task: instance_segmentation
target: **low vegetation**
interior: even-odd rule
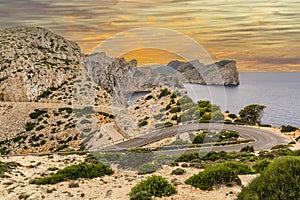
[[[287,199],[294,200],[299,199],[300,193],[300,157],[286,157],[277,160],[270,164],[270,165],[266,170],[262,171],[261,175],[252,181],[247,187],[243,188],[242,192],[238,196],[238,200],[260,200],[258,199],[270,200]]]
[[[146,163],[138,167],[138,174],[149,174],[154,172],[160,168],[161,167],[155,164],[150,163]]]
[[[220,164],[214,166],[210,166],[206,168],[203,172],[201,172],[198,174],[194,175],[185,181],[186,184],[191,185],[194,187],[199,188],[203,190],[209,190],[213,188],[213,186],[221,184],[233,185],[234,184],[240,184],[241,182],[239,178],[238,179],[238,175],[247,174],[253,173],[253,170],[247,165],[242,163],[232,162],[228,162]]]
[[[55,184],[59,182],[70,180],[75,180],[79,178],[86,178],[91,179],[97,177],[101,177],[105,175],[109,175],[113,174],[113,170],[111,169],[107,166],[101,163],[91,163],[83,162],[85,163],[75,164],[77,165],[72,165],[63,169],[59,170],[54,174],[50,175],[46,177],[40,178],[35,181],[34,180],[34,184],[40,185],[51,184]]]
[[[161,197],[170,196],[177,193],[177,192],[176,188],[172,185],[164,178],[160,176],[152,176],[145,180],[143,181],[131,189],[130,195],[130,199],[133,200],[141,199],[136,197],[141,195],[141,193],[145,196],[147,196],[151,198],[152,196],[157,197]]]

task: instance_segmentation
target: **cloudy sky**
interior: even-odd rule
[[[86,54],[102,49],[112,56],[124,56],[128,59],[133,58],[137,59],[139,64],[152,63],[166,63],[173,59],[206,59],[210,56],[212,60],[232,59],[237,60],[239,71],[300,71],[300,0],[249,0],[248,2],[239,0],[101,0],[75,0],[71,1],[45,0],[0,0],[0,21],[1,29],[20,25],[45,27],[52,31],[78,43]]]

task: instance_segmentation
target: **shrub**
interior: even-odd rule
[[[169,90],[166,88],[160,91],[162,92],[159,94],[159,99],[161,99],[161,98],[166,96],[170,94]]]
[[[199,102],[198,100],[198,104],[200,108],[204,108],[210,105],[210,101],[204,101],[200,100]]]
[[[236,172],[231,168],[223,164],[219,164],[219,165],[207,167],[204,171],[199,173],[199,174],[194,175],[185,181],[186,184],[191,185],[194,187],[199,188],[203,190],[208,190],[212,189],[213,186],[219,184],[226,184],[234,181],[240,184],[240,180],[239,179]]]
[[[280,145],[276,145],[271,148],[271,150],[285,149],[289,148],[288,147],[288,145],[282,144],[278,144]]]
[[[174,93],[172,93],[171,98],[173,99],[177,97],[178,96]]]
[[[228,167],[229,167],[237,173],[235,174],[242,175],[250,174],[254,173],[254,170],[250,167],[247,165],[243,163],[233,162],[226,162],[222,164],[220,164]]]
[[[27,122],[25,126],[26,131],[30,131],[33,130],[36,124],[34,123]]]
[[[135,194],[130,197],[130,200],[152,200],[152,198],[150,194],[146,191],[142,191],[140,192],[139,192]]]
[[[243,119],[237,119],[233,122],[236,122],[234,123],[239,125],[240,123],[240,125],[249,124],[249,122],[247,120]]]
[[[153,98],[153,96],[152,95],[148,95],[145,99],[145,100],[149,100]]]
[[[188,162],[192,160],[199,159],[200,157],[199,158],[199,153],[195,152],[196,153],[189,153],[180,155],[175,161],[178,162]]]
[[[175,107],[170,110],[170,113],[176,113],[181,111],[181,108],[178,106]]]
[[[207,113],[205,114],[201,117],[200,122],[209,122],[211,119],[211,113]]]
[[[241,152],[254,152],[254,147],[252,146],[247,146],[243,147],[240,151]]]
[[[81,163],[76,165],[72,165],[61,170],[59,170],[54,174],[50,175],[46,177],[40,178],[35,181],[34,184],[40,185],[49,184],[53,184],[64,181],[69,180],[75,180],[79,178],[86,178],[91,179],[97,177],[101,177],[105,175],[109,175],[113,174],[113,170],[112,170],[107,166],[103,164],[99,163],[98,164],[90,163]]]
[[[36,131],[39,131],[45,128],[45,126],[41,125],[42,126],[38,126],[36,129]]]
[[[68,147],[69,146],[65,143],[57,147],[57,150],[56,148],[55,152],[60,151]]]
[[[31,119],[36,119],[40,116],[46,113],[47,113],[47,111],[36,109],[35,108],[34,112],[30,113],[29,116]]]
[[[253,168],[257,173],[261,173],[263,171],[268,167],[271,162],[269,160],[265,159],[258,161],[253,167]]]
[[[300,157],[284,157],[286,158],[281,158],[271,163],[269,167],[261,173],[261,175],[253,180],[247,187],[243,188],[241,193],[237,196],[239,200],[257,200],[261,199],[268,200],[287,199],[294,200],[299,199],[300,193]]]
[[[176,168],[178,169],[174,169],[172,172],[173,175],[181,175],[187,172],[185,171],[187,170],[185,170],[181,168]]]
[[[158,168],[159,170],[159,166],[151,163],[146,163],[138,167],[138,174],[147,174],[155,172]]]
[[[177,191],[174,186],[169,183],[166,179],[160,176],[152,176],[145,180],[143,181],[131,189],[130,196],[131,198],[138,194],[138,193],[145,192],[151,196],[159,197],[170,196],[177,193]]]
[[[203,143],[205,138],[207,135],[203,133],[196,135],[193,139],[192,143],[195,144],[202,144]]]
[[[295,127],[291,126],[292,125],[288,125],[286,126],[282,126],[281,128],[281,132],[293,132],[297,130],[299,128]]]
[[[138,123],[139,128],[140,127],[145,126],[149,123],[145,120],[144,120]]]
[[[175,115],[173,116],[172,116],[171,120],[177,120],[179,118],[177,117],[179,116]]]
[[[239,134],[237,132],[231,131],[227,131],[223,133],[222,134],[220,138],[224,139],[227,140],[225,139],[238,138],[239,136]]]
[[[164,125],[164,127],[172,127],[173,125],[173,123],[171,122],[165,122]]]
[[[237,118],[236,114],[229,114],[228,117],[232,119],[236,119]]]

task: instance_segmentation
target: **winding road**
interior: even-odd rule
[[[224,130],[235,131],[239,133],[242,138],[249,139],[254,139],[254,141],[250,143],[236,144],[224,146],[213,146],[197,148],[189,149],[180,149],[161,151],[162,152],[172,155],[190,152],[201,151],[238,151],[245,146],[249,145],[253,146],[256,151],[267,150],[276,145],[281,144],[287,144],[287,139],[283,136],[277,133],[262,128],[236,125],[227,124],[211,123],[195,123],[191,124],[181,125],[163,129],[155,132],[138,137],[132,139],[124,142],[119,143],[111,147],[121,149],[128,149],[140,147],[160,140],[165,138],[186,132],[192,131],[196,131],[200,129],[220,130]]]

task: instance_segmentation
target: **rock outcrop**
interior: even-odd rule
[[[37,27],[17,27],[1,30],[0,34],[0,101],[13,101],[17,102],[22,101],[32,101],[36,100],[38,96],[42,94],[50,88],[57,88],[73,75],[82,63],[83,56],[79,47],[76,43],[67,40],[45,29]]]
[[[103,89],[110,93],[114,90],[114,88],[119,80],[129,71],[133,69],[137,66],[137,62],[136,60],[132,60],[128,62],[123,58],[112,58],[108,56],[103,52],[101,53],[91,54],[85,58],[84,65],[86,69],[92,77],[95,82]]]
[[[205,65],[196,60],[188,62],[182,62],[175,60],[177,61],[172,61],[166,65],[170,67],[181,73],[185,78],[185,82],[201,84],[208,85],[217,85],[234,86],[239,85],[239,75],[236,66],[236,62],[232,60],[224,60],[213,64]]]

